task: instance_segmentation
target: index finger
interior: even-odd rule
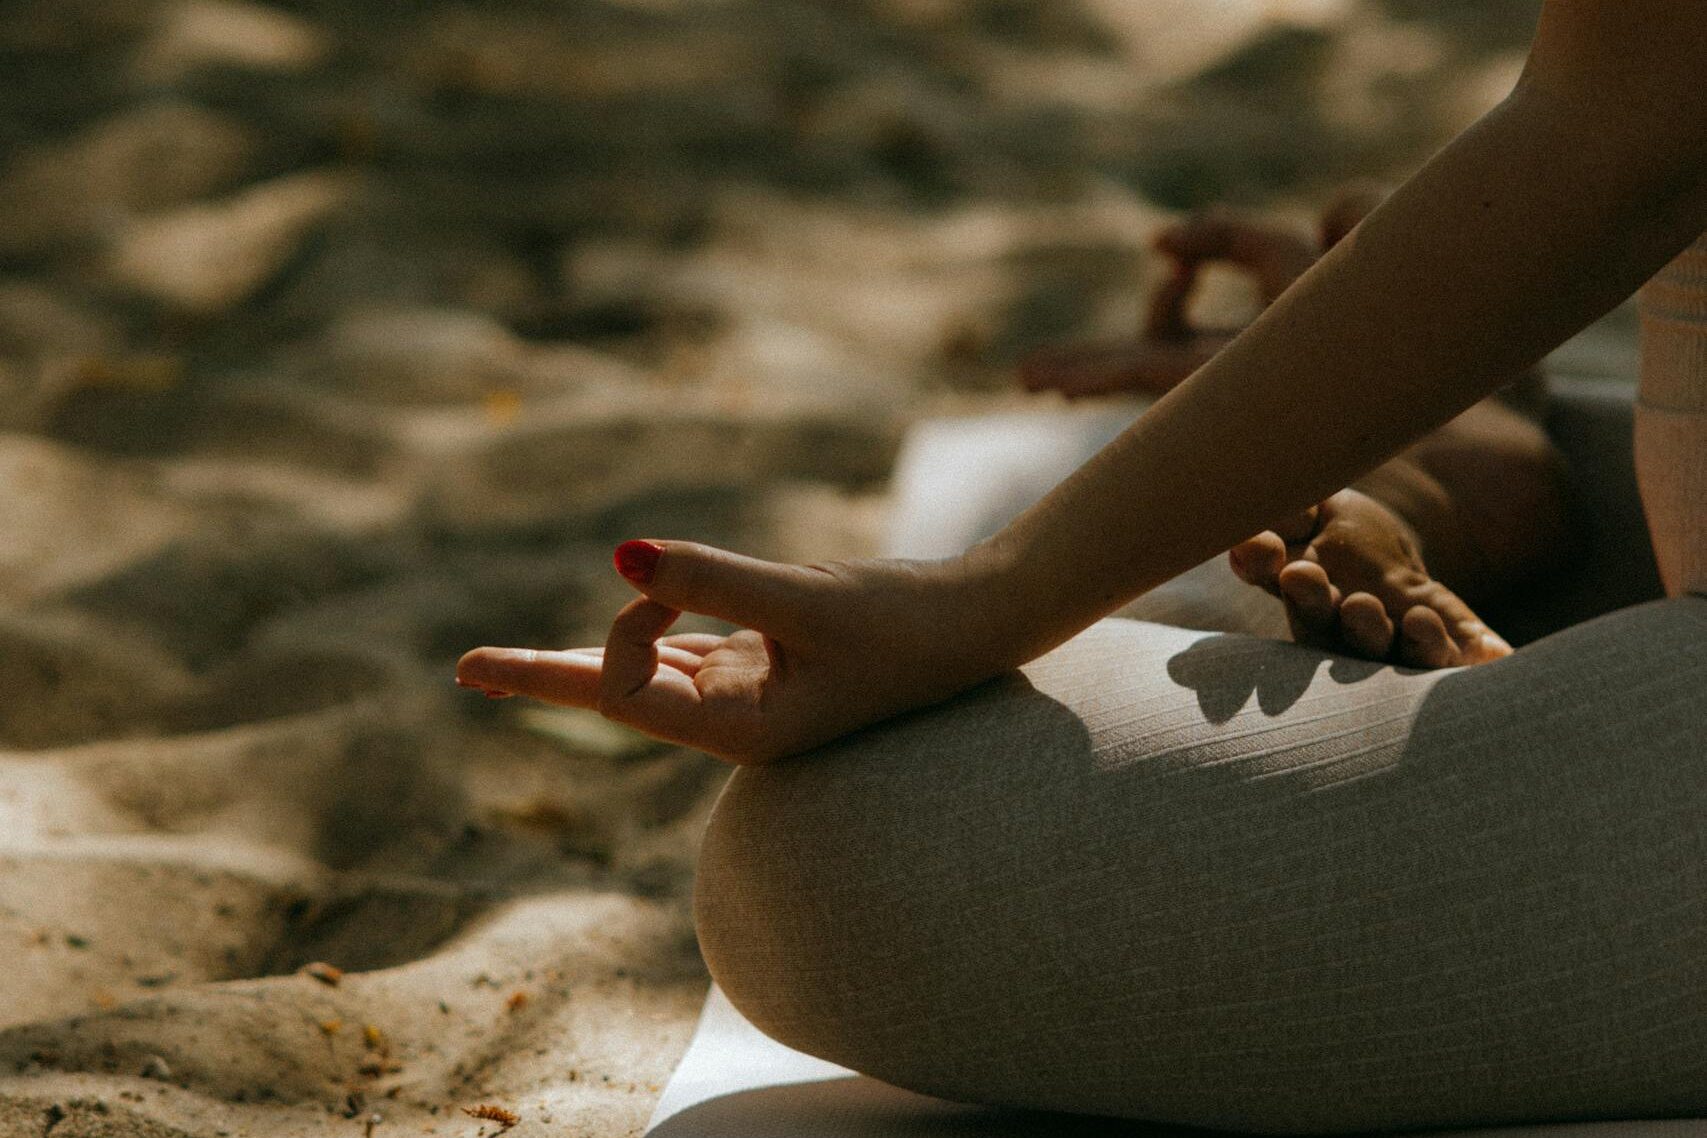
[[[601,710],[613,707],[632,697],[651,681],[659,666],[658,641],[680,616],[680,611],[646,597],[640,597],[623,608],[613,621],[604,650],[600,687]]]

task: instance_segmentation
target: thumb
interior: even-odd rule
[[[807,572],[800,567],[756,559],[692,542],[632,540],[617,547],[614,558],[617,571],[644,595],[672,609],[714,617],[782,640],[794,639],[802,628],[807,592]]]

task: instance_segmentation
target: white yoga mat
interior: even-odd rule
[[[1201,1133],[1099,1119],[1009,1111],[947,1102],[905,1091],[793,1050],[764,1036],[731,1005],[719,988],[713,984],[692,1043],[663,1094],[648,1127],[648,1138],[970,1138],[1019,1138],[1034,1135],[1067,1138],[1166,1138]]]
[[[1210,1132],[1115,1120],[998,1110],[946,1102],[901,1090],[793,1050],[769,1038],[748,1022],[713,984],[693,1040],[663,1094],[647,1129],[648,1138],[1022,1138],[1218,1138]],[[1707,1120],[1662,1120],[1526,1126],[1437,1133],[1432,1138],[1707,1138]]]

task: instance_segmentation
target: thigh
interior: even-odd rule
[[[1416,673],[1347,661],[1291,645],[1107,621],[1011,678],[787,764],[736,772],[706,834],[697,902],[706,960],[739,1008],[783,1042],[909,1088],[953,1098],[1237,1128],[1325,1131],[1696,1111],[1707,1107],[1706,828],[1700,824],[1707,787],[1707,600],[1679,599],[1612,614],[1474,670]]]

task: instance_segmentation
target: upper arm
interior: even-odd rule
[[[1530,56],[1515,96],[1541,104],[1543,118],[1561,125],[1582,149],[1577,158],[1587,165],[1621,170],[1623,179],[1643,188],[1650,205],[1662,199],[1687,198],[1696,202],[1695,213],[1707,205],[1707,5],[1707,0],[1546,0]]]
[[[1605,109],[1610,125],[1619,118],[1661,115],[1684,130],[1707,137],[1707,4],[1699,0],[1545,0],[1524,82],[1562,94],[1590,96]]]

